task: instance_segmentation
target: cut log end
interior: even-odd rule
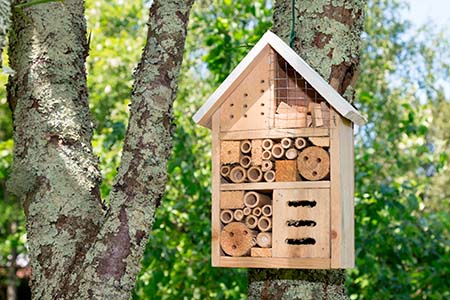
[[[298,171],[304,178],[308,180],[315,181],[320,180],[328,176],[330,168],[330,161],[329,154],[322,148],[315,146],[311,146],[302,151],[299,156],[297,160]]]
[[[269,232],[262,232],[258,234],[256,239],[257,245],[263,248],[270,248],[272,245],[272,234]]]
[[[232,222],[224,227],[221,233],[221,245],[222,249],[227,255],[234,256],[242,256],[250,254],[250,250],[256,243],[255,232],[249,229],[245,224],[238,222]]]

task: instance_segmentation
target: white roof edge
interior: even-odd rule
[[[278,53],[322,95],[326,101],[344,117],[360,126],[364,124],[366,120],[361,114],[332,87],[293,50],[280,38],[269,30],[263,36],[238,65],[229,75],[213,94],[209,97],[207,101],[196,113],[193,118],[196,123],[208,127],[208,120],[204,118],[224,93],[228,90],[232,84],[251,63],[256,56],[263,50],[266,45],[270,45]]]

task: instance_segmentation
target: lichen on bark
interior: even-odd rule
[[[5,46],[5,43],[8,29],[9,29],[11,10],[11,0],[0,0],[0,68],[2,68],[2,53]]]
[[[295,27],[295,33],[294,48],[302,58],[331,84],[341,95],[345,96],[348,101],[353,102],[354,86],[358,73],[359,55],[361,40],[361,33],[367,0],[297,0]],[[345,270],[288,270],[248,269],[248,300],[267,299],[335,300],[348,299],[345,288]],[[292,9],[290,0],[277,0],[274,7],[274,22],[273,31],[288,43],[291,30],[291,15]]]
[[[83,0],[66,0],[62,2],[31,5],[13,13],[9,52],[11,66],[17,72],[8,81],[8,101],[13,111],[15,144],[13,172],[8,183],[8,189],[23,201],[26,218],[32,270],[32,290],[34,299],[130,299],[141,259],[154,218],[154,213],[160,202],[165,189],[167,160],[170,153],[172,132],[172,104],[176,93],[177,79],[182,59],[188,19],[193,0],[183,1],[153,1],[150,12],[147,42],[135,76],[129,125],[124,144],[122,159],[110,198],[110,205],[105,212],[99,194],[100,175],[97,158],[93,155],[91,143],[93,126],[89,109],[86,81],[85,60],[88,53]]]

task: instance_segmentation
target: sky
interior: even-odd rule
[[[408,0],[410,6],[410,10],[406,17],[412,21],[416,25],[421,25],[430,20],[434,21],[437,25],[446,26],[444,25],[450,26],[450,0]]]

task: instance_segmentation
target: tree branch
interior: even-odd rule
[[[166,165],[171,151],[172,135],[172,105],[177,91],[177,79],[182,61],[189,14],[193,0],[182,1],[178,0],[153,1],[150,11],[148,36],[141,60],[134,75],[135,80],[133,89],[130,119],[124,144],[122,159],[111,195],[109,212],[95,245],[88,254],[83,270],[85,275],[78,291],[78,297],[123,299],[124,294],[131,295],[139,268],[139,262],[142,256],[154,218],[154,213],[159,204],[164,193],[167,177]]]

